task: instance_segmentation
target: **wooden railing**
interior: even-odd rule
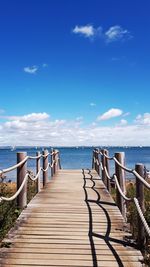
[[[21,209],[23,209],[27,204],[27,183],[28,179],[32,180],[33,181],[37,181],[36,185],[38,185],[36,189],[37,193],[41,190],[41,183],[43,188],[46,184],[47,184],[49,176],[49,169],[51,169],[51,176],[54,176],[61,167],[60,163],[59,152],[60,151],[56,150],[53,149],[49,152],[46,148],[42,153],[38,152],[37,151],[36,156],[28,156],[26,152],[18,152],[17,155],[17,164],[10,167],[6,169],[0,170],[0,176],[1,178],[4,174],[16,169],[17,169],[17,190],[14,195],[10,197],[0,196],[0,202],[7,201],[11,201],[15,199],[17,199],[17,207]],[[27,168],[27,164],[29,160],[36,160],[36,172],[35,174],[28,170]],[[41,173],[43,174],[42,177],[42,184],[41,181]],[[41,167],[41,158],[43,162]]]
[[[146,175],[147,171],[144,165],[140,163],[135,164],[135,169],[130,169],[125,166],[125,153],[123,152],[115,153],[113,157],[109,157],[109,151],[105,149],[94,149],[93,152],[92,164],[92,168],[95,169],[102,179],[108,191],[111,193],[111,184],[115,184],[116,190],[116,202],[125,220],[126,220],[126,206],[127,202],[134,202],[136,210],[138,219],[137,224],[137,229],[138,233],[137,240],[138,245],[143,246],[146,240],[146,236],[150,236],[150,228],[144,216],[145,209],[144,188],[150,189],[150,185],[148,181],[146,181]],[[126,181],[125,172],[133,174],[135,178],[136,193],[135,197],[130,198],[126,196]],[[110,171],[110,161],[113,161],[115,166],[114,167],[115,172],[111,176]]]

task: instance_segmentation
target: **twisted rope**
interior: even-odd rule
[[[150,228],[147,222],[146,221],[140,206],[139,203],[138,199],[136,198],[133,199],[137,210],[140,218],[142,222],[146,232],[148,235],[149,237],[150,235]]]
[[[42,170],[41,166],[37,174],[36,175],[28,173],[28,177],[33,181],[37,180],[39,177]]]
[[[49,168],[50,167],[50,163],[48,163],[46,168],[45,169],[41,167],[41,170],[44,172],[46,172]]]
[[[28,159],[40,159],[42,155],[41,153],[40,155],[36,156],[28,156]]]
[[[104,169],[106,175],[109,180],[112,180],[112,176],[111,178],[107,170],[106,166],[102,169]]]
[[[2,174],[7,173],[16,169],[21,166],[25,163],[26,163],[28,159],[40,159],[41,157],[44,158],[48,157],[50,154],[51,156],[59,154],[59,151],[55,151],[57,152],[48,153],[45,155],[39,154],[41,155],[35,156],[26,156],[23,160],[16,164],[8,168],[0,170],[0,176],[2,176]],[[52,165],[51,167],[53,167]]]
[[[106,166],[103,166],[102,162],[100,162],[101,168],[103,170],[104,170],[107,177],[110,181],[113,177],[114,178],[115,183],[120,194],[123,198],[126,201],[130,201],[134,202],[136,209],[141,220],[143,224],[145,230],[148,235],[149,237],[150,235],[150,228],[145,218],[141,208],[138,200],[136,197],[132,198],[127,197],[122,190],[119,184],[117,176],[114,174],[111,178],[107,170]],[[99,150],[94,150],[94,152],[103,156],[107,158],[105,159],[112,160],[125,171],[126,171],[133,174],[136,178],[138,178],[141,182],[146,188],[150,189],[150,185],[140,174],[139,175],[135,169],[130,169],[123,165],[117,160],[115,156],[111,157],[110,157],[104,153],[103,153]],[[97,159],[94,157],[93,156],[94,163],[97,163]]]
[[[32,180],[33,181],[37,180],[39,178],[41,171],[45,172],[48,171],[49,166],[51,168],[53,168],[55,163],[57,167],[60,160],[60,158],[58,157],[54,159],[56,160],[51,161],[53,162],[52,163],[48,163],[46,168],[45,169],[41,167],[40,168],[38,172],[39,173],[34,174],[34,173],[32,174],[28,171],[25,176],[19,188],[15,193],[14,195],[10,197],[6,197],[0,196],[0,202],[5,201],[11,201],[15,199],[19,195],[28,179],[28,178]],[[51,155],[51,156],[59,154],[59,151],[55,151],[51,153],[47,153],[46,155],[39,154],[41,155],[35,156],[27,156],[20,162],[6,169],[0,170],[0,176],[2,176],[2,174],[6,173],[15,169],[23,165],[29,159],[40,159],[41,157],[45,158]]]
[[[131,173],[143,183],[145,187],[148,187],[146,188],[150,189],[150,185],[142,176],[137,173],[135,169],[132,169],[128,168],[120,163],[116,158],[115,156],[111,157],[107,156],[106,154],[101,152],[102,151],[94,150],[96,153],[101,155],[105,157],[109,160],[114,160],[114,162],[116,162],[118,166],[122,167],[121,168],[129,173]],[[94,163],[98,162],[96,160],[94,156]],[[102,170],[104,169],[103,167]]]
[[[129,198],[125,195],[120,186],[116,175],[114,173],[113,177],[114,179],[119,192],[124,199],[124,200],[128,201],[132,201],[132,198]]]
[[[27,173],[24,178],[22,182],[22,183],[19,188],[14,195],[8,198],[6,197],[1,196],[0,199],[0,203],[2,200],[7,201],[12,201],[13,200],[19,195],[23,188],[28,179],[29,175],[28,173]]]
[[[26,156],[22,161],[8,168],[1,170],[0,171],[0,176],[5,173],[9,172],[16,169],[17,168],[21,166],[28,160],[29,156]]]

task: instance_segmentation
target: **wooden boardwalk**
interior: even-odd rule
[[[103,183],[93,170],[91,175],[87,169],[84,176],[81,170],[60,170],[56,176],[46,185],[45,189],[35,196],[26,209],[21,214],[14,228],[9,232],[8,237],[3,241],[10,242],[10,248],[1,248],[0,263],[0,267],[31,267],[35,266],[39,267],[46,266],[73,267],[71,266],[100,267],[118,267],[142,267],[141,263],[142,257],[140,252],[129,241],[130,236],[126,230],[126,225],[118,208],[110,196]]]

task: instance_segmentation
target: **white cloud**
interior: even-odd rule
[[[41,113],[33,113],[25,115],[21,117],[20,116],[20,120],[25,121],[32,121],[30,122],[44,120],[48,118],[49,118],[49,114],[48,114],[45,112]]]
[[[24,67],[24,72],[31,74],[35,74],[37,71],[38,70],[38,66],[35,65],[30,67],[28,66],[29,67]]]
[[[76,25],[72,31],[73,33],[82,35],[83,36],[87,38],[93,39],[93,38],[97,37],[104,41],[105,41],[108,43],[116,41],[122,41],[127,40],[132,38],[132,36],[130,32],[126,29],[125,30],[122,26],[118,25],[111,26],[108,30],[104,31],[102,27],[100,26],[96,28],[92,25],[90,24],[89,24],[82,26]],[[112,58],[112,61],[121,60],[118,58]]]
[[[144,113],[143,115],[139,114],[136,118],[135,122],[139,124],[146,125],[150,125],[150,113]]]
[[[49,118],[49,114],[48,114],[45,112],[41,113],[33,113],[21,116],[0,116],[0,118],[6,119],[10,121],[23,121],[32,122],[37,121],[44,120],[48,118]]]
[[[117,25],[110,27],[105,33],[105,37],[107,42],[111,42],[115,41],[128,39],[131,38],[131,34],[130,33],[127,29],[123,29],[121,26]]]
[[[92,106],[96,106],[96,104],[92,102],[91,101],[90,106],[94,107]]]
[[[89,37],[87,38],[94,36],[95,34],[95,30],[93,26],[91,25],[79,26],[77,24],[73,30],[73,33],[78,34],[80,34],[84,36],[85,37]]]
[[[136,119],[136,124],[131,125],[127,125],[125,120],[122,119],[118,125],[112,126],[100,126],[94,122],[87,126],[81,125],[77,119],[73,121],[69,121],[61,119],[53,120],[51,118],[47,113],[43,112],[44,113],[35,113],[29,114],[22,116],[12,116],[5,122],[0,124],[0,145],[28,145],[35,146],[39,145],[44,146],[64,146],[95,145],[113,145],[117,146],[134,145],[150,145],[150,126],[149,121],[145,121],[145,118],[150,118],[150,113],[146,113],[142,115],[139,115]]]
[[[118,116],[122,115],[123,111],[119,109],[115,108],[112,108],[110,109],[106,112],[99,116],[98,116],[97,120],[102,121],[102,120],[106,120],[110,119],[114,117],[118,117]]]

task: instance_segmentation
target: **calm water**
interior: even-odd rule
[[[77,147],[69,148],[64,148],[60,147],[62,148],[58,148],[60,152],[61,162],[62,168],[71,169],[91,168],[92,158],[92,154],[93,148],[91,147],[83,147],[75,148]],[[125,152],[126,158],[126,166],[130,168],[134,168],[135,164],[138,163],[142,163],[146,165],[147,169],[150,169],[150,147],[127,147],[129,148],[123,147],[108,147],[110,148],[106,148],[109,150],[110,156],[113,156],[115,152]],[[26,147],[22,148],[17,148],[13,151],[9,148],[1,148],[0,151],[0,169],[3,169],[11,166],[15,164],[16,162],[16,153],[20,151],[26,151],[28,155],[36,155],[37,150],[38,151],[42,151],[42,147],[37,148],[33,147]],[[35,171],[35,160],[29,160],[28,163],[28,169]],[[16,176],[16,171],[12,171],[6,175],[8,179],[15,180]],[[112,161],[110,166],[111,170],[112,174],[114,170],[113,166],[113,162]],[[129,178],[129,175],[126,176]]]

